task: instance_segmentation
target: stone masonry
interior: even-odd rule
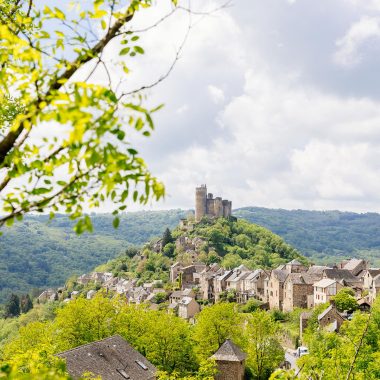
[[[206,185],[202,185],[196,188],[196,192],[195,217],[196,221],[200,221],[204,216],[215,217],[227,217],[231,216],[232,210],[232,202],[227,200],[223,200],[219,197],[214,198],[212,193],[207,193],[207,189]]]

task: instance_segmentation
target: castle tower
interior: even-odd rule
[[[215,198],[214,207],[214,216],[217,217],[222,217],[223,215],[223,210],[222,199],[221,197],[217,197]]]
[[[245,360],[247,355],[237,346],[229,339],[227,339],[218,350],[212,357],[216,362],[218,370],[218,373],[215,377],[216,380],[243,380],[245,371]]]
[[[207,189],[206,185],[200,185],[202,186],[196,188],[195,210],[195,220],[199,222],[202,218],[202,217],[206,215],[207,203]]]

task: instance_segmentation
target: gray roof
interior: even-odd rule
[[[360,259],[352,258],[345,264],[343,269],[352,270],[353,270],[365,260]]]
[[[312,285],[321,278],[319,277],[321,276],[311,275],[307,273],[291,273],[286,277],[286,282],[290,280],[293,284],[304,285]]]
[[[312,265],[314,266],[309,267],[307,271],[308,274],[313,274],[322,275],[324,270],[327,269],[332,269],[326,266],[316,265]]]
[[[334,268],[332,269],[328,268],[330,269],[325,269],[324,272],[327,278],[338,280],[343,280],[351,282],[358,282],[359,280],[357,277],[352,274],[349,270],[345,269],[336,269]]]
[[[227,339],[220,347],[216,353],[211,357],[215,359],[215,360],[224,361],[231,361],[233,362],[245,360],[245,359],[247,355],[236,345],[229,339]]]
[[[322,312],[322,313],[318,315],[318,321],[322,319],[324,317],[333,309],[333,305],[329,305],[329,307]]]
[[[285,282],[286,279],[288,275],[288,272],[286,271],[276,269],[272,271],[271,274],[279,280],[279,282]]]
[[[58,354],[57,356],[61,358],[66,359],[67,371],[74,379],[78,379],[82,377],[83,373],[90,372],[96,376],[100,376],[104,380],[123,380],[127,379],[134,380],[148,380],[155,379],[155,374],[157,370],[146,358],[137,351],[124,339],[119,334],[111,337],[75,348]]]

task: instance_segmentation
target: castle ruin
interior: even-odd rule
[[[200,221],[204,216],[215,217],[227,217],[231,216],[232,210],[232,201],[224,200],[220,197],[213,198],[213,194],[207,193],[207,189],[206,185],[202,185],[196,188],[195,213],[195,217],[196,221]]]

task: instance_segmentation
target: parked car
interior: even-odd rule
[[[301,357],[308,354],[309,352],[308,353],[308,348],[303,346],[299,346],[301,347],[298,347],[296,351],[296,355],[297,357]]]

